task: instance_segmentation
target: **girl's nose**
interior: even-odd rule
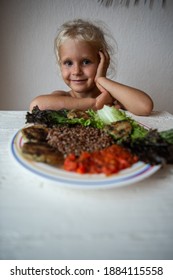
[[[74,63],[73,70],[72,74],[74,75],[78,75],[82,73],[82,71],[80,65],[76,63],[75,65]]]

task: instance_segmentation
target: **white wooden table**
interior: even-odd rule
[[[147,179],[135,184],[110,190],[77,190],[66,188],[61,184],[51,182],[23,168],[12,156],[10,150],[10,143],[15,133],[25,125],[25,111],[0,111],[0,118],[0,259],[71,259],[109,259],[173,259],[173,165],[167,165]],[[166,112],[154,112],[150,117],[133,117],[150,127],[162,130],[173,128],[173,116]]]

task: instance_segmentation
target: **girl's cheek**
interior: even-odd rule
[[[62,78],[63,76],[64,78],[68,76],[69,72],[67,70],[63,69],[61,69]]]

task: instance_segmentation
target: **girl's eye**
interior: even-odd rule
[[[63,64],[67,66],[71,66],[73,64],[72,61],[68,60],[66,61],[64,61]]]
[[[84,65],[87,65],[91,63],[92,62],[88,59],[84,59],[83,62]]]

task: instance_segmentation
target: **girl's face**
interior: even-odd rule
[[[93,91],[97,91],[94,79],[95,79],[96,74],[99,62],[99,57],[97,48],[95,46],[83,41],[79,41],[74,39],[67,39],[62,45],[59,52],[61,73],[64,81],[72,90],[77,96],[83,97],[90,93],[92,95]]]

